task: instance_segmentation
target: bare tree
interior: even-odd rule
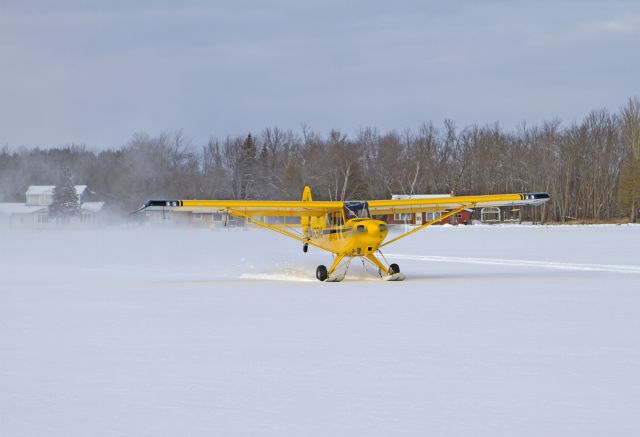
[[[566,125],[555,119],[533,126],[522,124],[512,131],[496,125],[458,127],[451,119],[438,126],[426,122],[416,130],[380,132],[374,127],[362,128],[353,138],[335,129],[325,137],[304,126],[298,134],[275,127],[265,129],[258,136],[235,136],[220,140],[213,137],[204,145],[194,149],[189,139],[180,131],[152,136],[143,132],[134,134],[126,145],[97,152],[76,144],[42,149],[0,149],[0,201],[22,201],[28,185],[55,183],[59,168],[68,167],[79,184],[87,184],[105,200],[127,212],[153,197],[263,199],[272,198],[298,199],[304,184],[312,185],[315,199],[387,198],[392,194],[444,193],[473,194],[542,190],[550,193],[552,201],[535,211],[525,209],[524,213],[543,221],[606,220],[628,215],[635,222],[640,204],[640,99],[632,98],[616,115],[604,110],[591,111],[583,120]]]
[[[636,97],[629,99],[627,104],[621,111],[622,136],[626,154],[625,153],[624,163],[619,185],[618,196],[620,207],[629,211],[629,218],[632,223],[638,221],[638,210],[640,207],[640,100]]]

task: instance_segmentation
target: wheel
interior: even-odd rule
[[[305,243],[303,245],[303,252],[306,253],[307,253],[308,249],[308,245],[309,244]]]
[[[400,273],[400,269],[398,265],[394,263],[389,266],[389,274],[391,274]]]
[[[326,280],[328,276],[328,272],[326,266],[322,265],[321,265],[317,267],[316,274],[317,279],[321,281],[325,281]]]

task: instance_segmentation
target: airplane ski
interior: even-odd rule
[[[346,276],[346,272],[345,272],[337,274],[327,277],[327,279],[323,282],[339,282],[343,281]]]
[[[382,279],[386,281],[402,281],[406,279],[405,275],[401,273],[394,273],[392,274],[383,276]]]

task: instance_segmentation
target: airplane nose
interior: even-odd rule
[[[368,234],[372,236],[377,236],[381,233],[382,233],[386,232],[387,228],[385,224],[381,223],[372,223],[368,225]]]

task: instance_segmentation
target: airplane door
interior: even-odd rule
[[[415,224],[419,226],[422,225],[422,213],[420,212],[415,214]]]

